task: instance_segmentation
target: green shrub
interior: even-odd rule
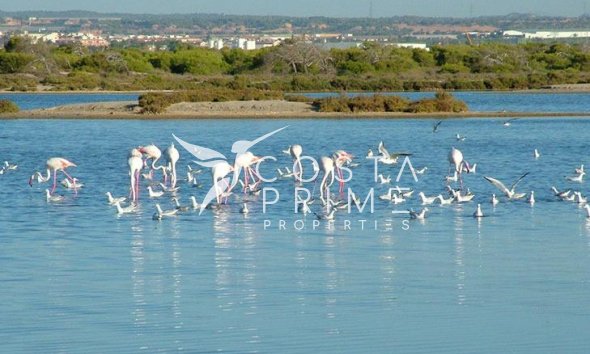
[[[0,113],[15,113],[19,112],[19,108],[13,101],[6,99],[0,99]]]

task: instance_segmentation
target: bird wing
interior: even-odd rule
[[[438,128],[442,122],[442,120],[440,120],[436,122],[435,123],[433,126],[433,132],[435,132],[439,129]]]
[[[510,118],[512,119],[505,120],[504,124],[505,123],[509,123],[518,119],[520,118]]]
[[[412,156],[412,153],[404,152],[397,152],[395,153],[391,153],[389,156],[392,158],[400,157],[403,156],[403,157],[408,156]]]
[[[521,176],[512,184],[511,189],[514,190],[514,189],[522,179],[526,177],[529,173],[530,172],[527,172],[525,173]]]
[[[199,160],[203,160],[220,159],[226,160],[226,157],[222,154],[214,150],[189,143],[177,137],[173,133],[173,137],[178,141],[178,143],[182,146],[189,152]],[[200,162],[194,162],[198,164],[205,166]]]
[[[491,177],[488,177],[484,176],[484,180],[485,179],[497,188],[502,192],[507,195],[511,193],[510,192],[503,183],[496,179]]]
[[[390,157],[390,155],[388,151],[385,147],[383,141],[380,141],[378,148],[378,150],[382,155],[386,157]]]

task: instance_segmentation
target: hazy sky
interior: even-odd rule
[[[269,0],[60,0],[56,1],[44,0],[0,0],[0,9],[6,11],[29,10],[70,10],[77,9],[104,12],[159,13],[212,13],[270,15],[352,17],[368,17],[372,1],[373,17],[403,15],[442,16],[465,17],[487,15],[501,15],[516,12],[543,15],[558,15],[577,16],[590,11],[590,0],[440,0],[294,0],[285,1]]]

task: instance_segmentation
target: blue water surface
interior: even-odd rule
[[[0,159],[20,164],[17,170],[0,175],[0,351],[8,353],[30,352],[67,353],[141,352],[388,353],[516,352],[521,353],[587,352],[590,340],[586,333],[590,325],[590,225],[581,206],[556,200],[549,187],[590,191],[586,183],[570,183],[564,178],[581,164],[589,165],[590,120],[574,118],[522,118],[505,127],[502,119],[480,119],[445,120],[434,135],[431,119],[257,120],[193,120],[132,121],[122,120],[26,120],[0,121]],[[448,172],[447,156],[452,145],[462,150],[467,160],[478,165],[476,174],[464,175],[465,186],[476,194],[475,202],[441,207],[434,204],[425,222],[408,221],[406,215],[391,212],[421,207],[416,195],[399,207],[376,199],[374,213],[338,213],[333,226],[323,222],[313,230],[314,216],[293,215],[293,181],[283,179],[266,185],[279,191],[281,200],[262,213],[262,197],[245,197],[236,190],[227,206],[199,214],[193,211],[158,222],[151,219],[157,201],[149,199],[142,180],[139,213],[118,217],[103,193],[127,195],[129,184],[127,157],[131,147],[154,143],[165,149],[174,135],[220,152],[232,161],[231,144],[238,140],[251,140],[283,126],[289,127],[251,149],[256,155],[277,157],[260,165],[266,177],[293,162],[280,151],[295,143],[303,144],[304,154],[317,158],[342,148],[354,154],[359,163],[348,186],[364,198],[373,187],[377,196],[388,188],[373,182],[373,163],[364,155],[382,139],[390,151],[411,151],[410,161],[416,168],[429,167],[416,183],[406,169],[398,185],[433,195],[446,192],[443,178]],[[52,156],[66,157],[78,165],[68,171],[86,184],[77,195],[60,187],[57,192],[67,197],[63,203],[46,203],[43,185],[27,186],[28,177]],[[487,174],[509,183],[525,172],[530,172],[517,189],[524,192],[536,191],[537,204],[501,201],[494,209],[489,202],[491,194],[500,192],[482,178]],[[479,105],[493,107],[509,101],[524,112],[532,105],[527,96],[480,94]],[[193,194],[200,202],[212,184],[208,170],[198,177],[204,187],[195,189],[182,180],[177,197],[186,205]],[[181,148],[178,168],[181,179],[194,158]],[[381,173],[397,177],[400,166],[379,166]],[[244,198],[248,198],[251,211],[246,217],[238,212]],[[157,200],[165,210],[174,207],[170,195]],[[478,221],[471,216],[479,202],[486,216]],[[571,111],[573,106],[546,105],[548,110]],[[544,95],[546,101],[561,102],[563,95]],[[35,96],[37,108],[47,104],[44,96]],[[574,103],[577,110],[587,109],[587,101]],[[303,186],[317,193],[318,185],[311,182]],[[535,147],[542,153],[538,161],[532,157]],[[456,141],[456,133],[466,136],[466,141]],[[306,162],[305,174],[312,174],[312,167]]]

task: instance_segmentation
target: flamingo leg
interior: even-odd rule
[[[139,181],[140,173],[139,169],[136,173],[136,177],[135,182],[136,182],[135,193],[135,201],[137,202],[139,199],[139,192],[140,194],[139,185]]]
[[[52,195],[55,191],[57,184],[57,170],[54,170],[53,173],[53,186],[51,192]]]

